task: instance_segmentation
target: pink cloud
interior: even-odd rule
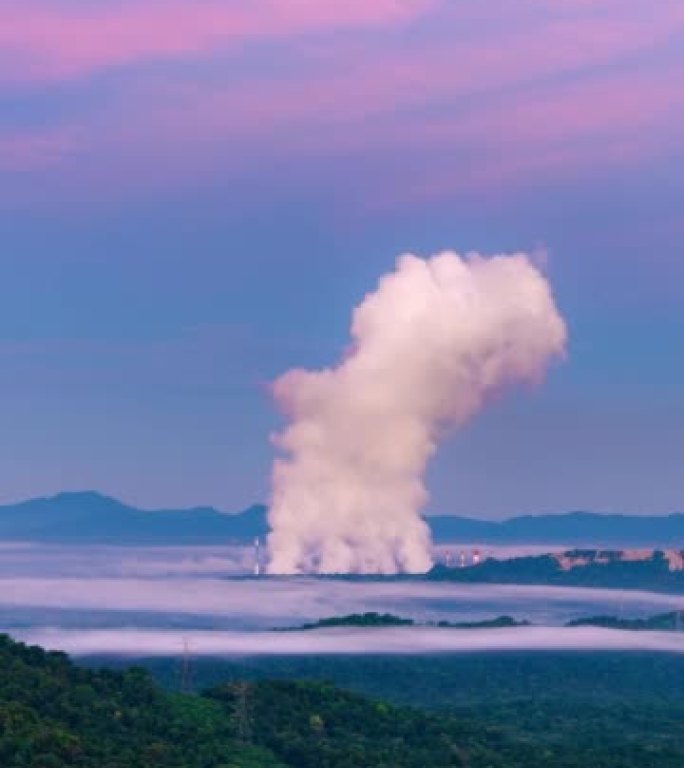
[[[398,50],[377,50],[347,42],[327,48],[314,69],[290,79],[254,78],[239,84],[154,81],[140,81],[135,98],[150,105],[148,125],[163,124],[180,133],[221,133],[229,136],[274,134],[291,129],[310,129],[313,133],[361,124],[360,140],[371,131],[374,121],[393,119],[396,114],[409,123],[421,119],[420,111],[436,105],[467,112],[473,109],[462,100],[475,96],[486,99],[475,108],[488,110],[487,99],[502,100],[515,89],[522,89],[523,102],[528,98],[527,91],[562,76],[578,76],[589,81],[603,77],[596,69],[621,62],[623,58],[649,51],[661,44],[672,34],[673,8],[665,4],[660,12],[654,12],[648,21],[583,18],[540,23],[522,31],[499,28],[487,37],[485,46],[479,39],[436,44]],[[558,93],[564,93],[567,84],[557,84]]]
[[[389,153],[419,159],[419,175],[402,194],[448,196],[451,191],[509,185],[512,180],[532,177],[556,179],[592,166],[610,168],[630,166],[666,150],[676,139],[671,128],[683,115],[684,89],[672,63],[641,69],[638,62],[667,45],[680,28],[684,13],[679,2],[664,0],[643,16],[612,0],[602,2],[523,0],[514,6],[435,2],[299,0],[284,5],[273,0],[256,0],[253,5],[202,0],[191,5],[185,0],[141,0],[140,5],[88,11],[65,25],[64,18],[29,1],[29,10],[14,13],[16,50],[23,48],[36,76],[45,76],[43,67],[59,77],[86,74],[100,68],[161,57],[211,53],[237,42],[347,29],[356,32],[370,28],[372,35],[351,34],[306,46],[306,64],[275,77],[282,50],[267,73],[214,78],[209,82],[140,71],[108,105],[68,132],[73,144],[47,151],[54,137],[27,137],[12,154],[14,166],[53,168],[56,156],[74,177],[74,187],[97,187],[99,196],[163,189],[250,168],[257,157],[260,164],[289,162],[300,167],[348,158],[381,157]],[[410,35],[374,46],[375,35],[388,25],[407,22],[429,12],[437,13],[454,37],[414,38]],[[374,190],[375,199],[395,200],[396,189]],[[89,159],[69,167],[69,147]],[[3,27],[0,42],[6,46],[11,35]],[[471,157],[468,168],[459,167],[462,156]]]
[[[136,117],[134,111],[126,126],[111,125],[105,120],[92,131],[65,131],[44,137],[13,137],[0,147],[0,162],[15,169],[46,167],[50,172],[70,167],[77,177],[76,187],[99,189],[97,197],[125,194],[148,194],[150,190],[192,184],[204,177],[248,170],[256,155],[265,164],[286,160],[307,165],[343,157],[393,156],[424,157],[417,170],[406,171],[405,179],[395,176],[389,186],[381,176],[370,186],[366,177],[360,190],[348,190],[363,206],[400,207],[409,202],[437,200],[463,193],[486,194],[488,189],[500,192],[520,184],[531,186],[634,167],[657,158],[676,142],[676,115],[684,113],[684,89],[672,72],[670,77],[624,74],[556,86],[532,87],[522,94],[496,98],[436,119],[417,112],[396,121],[379,107],[376,115],[364,114],[363,102],[337,103],[338,113],[312,100],[310,105],[256,98],[253,104],[242,93],[226,98],[221,94],[201,92],[175,93],[164,107]]]
[[[85,75],[98,70],[142,61],[196,54],[210,54],[232,44],[255,38],[275,38],[339,30],[381,26],[409,21],[429,8],[433,0],[289,0],[285,3],[274,0],[253,0],[246,2],[219,0],[143,0],[113,8],[105,5],[70,11],[56,11],[53,4],[28,1],[21,9],[3,12],[3,22],[0,28],[0,49],[12,64],[5,67],[4,79],[21,80],[28,78],[61,78]]]
[[[629,172],[645,162],[654,162],[677,144],[677,116],[684,112],[684,87],[671,70],[670,77],[624,74],[533,90],[521,96],[510,96],[462,115],[401,126],[385,135],[385,143],[399,147],[410,153],[426,146],[442,158],[438,166],[427,164],[421,172],[386,192],[376,194],[371,208],[391,208],[417,202],[432,202],[462,194],[497,195],[506,190],[538,187],[616,172]]]
[[[218,142],[261,146],[262,158],[285,151],[306,157],[393,150],[414,153],[441,148],[448,154],[459,148],[480,156],[486,150],[499,169],[499,182],[532,170],[555,172],[581,167],[581,158],[610,165],[635,161],[658,143],[659,125],[667,126],[675,112],[684,105],[684,88],[673,71],[665,70],[634,75],[631,70],[608,74],[585,72],[587,66],[604,64],[650,47],[671,32],[667,16],[656,16],[649,25],[617,25],[611,20],[606,27],[581,21],[550,25],[537,35],[504,34],[485,48],[476,43],[377,58],[359,57],[347,68],[333,55],[333,70],[291,82],[253,81],[244,90],[171,83],[151,89],[159,100],[139,128],[151,136],[163,134],[173,144],[190,144],[196,149],[205,145],[214,154]],[[425,116],[424,108],[439,104],[447,116],[440,120]],[[482,183],[491,174],[483,167],[476,174]],[[565,82],[557,82],[558,76],[575,75]],[[618,138],[627,152],[615,150]],[[585,146],[568,146],[583,141]],[[476,96],[474,103],[463,100]]]
[[[639,134],[656,139],[658,130],[675,133],[676,115],[684,106],[684,84],[676,77],[675,67],[659,71],[658,77],[651,74],[620,73],[576,81],[560,86],[543,86],[515,96],[509,95],[465,114],[440,120],[422,121],[415,140],[420,143],[456,140],[505,148],[512,145],[537,146],[587,140],[604,147],[601,139],[617,141],[620,137]]]
[[[314,0],[251,0],[142,0],[115,5],[96,3],[59,10],[44,0],[28,0],[19,8],[4,12],[0,35],[0,78],[5,80],[60,79],[86,76],[99,70],[159,60],[213,55],[253,40],[287,39],[343,31],[378,30],[428,17],[455,33],[448,47],[458,52],[461,37],[469,38],[478,55],[475,64],[480,81],[500,77],[502,62],[510,61],[510,46],[524,49],[524,55],[515,63],[514,72],[548,62],[552,69],[560,58],[576,64],[601,62],[616,52],[673,34],[684,17],[680,3],[663,0],[646,16],[626,13],[611,0],[590,3],[579,0],[563,3],[546,0],[521,0],[513,6],[485,5],[468,0],[454,4],[441,0]],[[441,53],[434,54],[429,43],[420,53],[425,58],[413,72],[415,83],[435,74]],[[466,61],[451,72],[451,76],[469,76]],[[416,63],[408,48],[403,52]],[[334,57],[336,45],[328,48]]]

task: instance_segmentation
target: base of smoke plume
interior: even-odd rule
[[[652,632],[639,632],[591,627],[529,627],[470,630],[441,628],[410,627],[368,629],[358,628],[328,629],[286,634],[269,632],[218,632],[206,631],[181,634],[167,631],[143,631],[128,629],[109,631],[71,631],[48,629],[25,633],[17,639],[51,649],[66,651],[74,656],[109,655],[141,657],[146,656],[175,656],[188,642],[195,656],[314,655],[494,652],[524,650],[541,651],[560,650],[595,651],[602,650],[684,653],[684,633]]]

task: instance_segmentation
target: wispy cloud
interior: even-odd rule
[[[549,183],[559,179],[572,180],[583,175],[605,174],[614,169],[628,171],[646,160],[655,161],[677,143],[675,113],[684,112],[684,87],[676,77],[674,69],[668,69],[669,76],[662,80],[651,73],[637,74],[614,73],[557,86],[546,85],[524,94],[508,95],[464,114],[397,126],[389,134],[386,140],[414,147],[430,145],[443,160],[413,174],[413,184],[400,186],[394,193],[380,198],[383,206],[441,199],[460,192],[507,189],[512,183],[525,186]]]
[[[151,61],[213,54],[251,40],[287,38],[300,35],[373,27],[409,21],[424,12],[433,3],[428,0],[292,0],[285,3],[274,0],[254,0],[247,2],[216,0],[145,0],[112,4],[99,2],[55,7],[54,3],[28,0],[15,9],[5,10],[0,31],[0,46],[9,62],[0,71],[7,80],[21,80],[26,78],[61,79],[88,75],[100,70]]]
[[[359,202],[361,208],[406,205],[405,200],[447,199],[460,192],[480,194],[486,189],[515,189],[521,180],[572,181],[598,170],[619,171],[666,158],[682,148],[677,127],[684,113],[684,88],[679,77],[684,16],[680,2],[636,3],[528,0],[513,4],[449,3],[444,0],[378,0],[374,2],[319,0],[232,2],[176,0],[61,5],[30,0],[5,15],[0,33],[0,82],[29,101],[41,98],[42,83],[58,80],[69,83],[70,103],[81,88],[86,108],[56,110],[53,120],[0,139],[0,163],[13,169],[44,170],[43,196],[52,184],[75,197],[91,189],[96,197],[157,193],[179,186],[261,173],[286,165],[301,185],[314,185],[324,175],[329,194]],[[391,181],[383,171],[347,178],[351,159],[360,169],[370,161],[392,168]],[[38,185],[17,191],[30,200]],[[64,136],[78,137],[67,145]]]

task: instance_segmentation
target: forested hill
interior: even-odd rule
[[[591,687],[597,701],[591,706],[572,695],[578,669],[574,654],[559,666],[557,657],[524,656],[535,665],[532,670],[507,656],[470,659],[461,670],[479,667],[488,698],[476,707],[468,690],[463,690],[464,705],[450,714],[429,712],[372,699],[324,683],[266,679],[247,682],[241,676],[220,684],[201,695],[165,693],[139,668],[112,670],[76,668],[65,655],[19,644],[0,634],[0,767],[7,768],[427,768],[584,768],[680,768],[684,763],[684,746],[681,742],[681,699],[627,697],[601,688],[605,662],[594,660]],[[367,657],[351,659],[346,669],[366,684],[374,677],[367,665],[390,666],[384,684],[412,703],[426,694],[430,706],[462,691],[457,670],[442,656],[384,660]],[[641,689],[678,689],[678,667],[666,664],[671,657],[649,656],[639,669]],[[625,664],[620,656],[614,660],[620,688],[624,683]],[[307,675],[323,673],[320,660],[313,660]],[[558,675],[572,671],[561,687],[565,695],[558,695]],[[342,660],[326,659],[327,673]],[[550,685],[550,695],[541,694]]]
[[[141,669],[122,671],[77,669],[65,655],[22,645],[0,635],[0,765],[4,768],[219,768],[445,768],[465,766],[476,768],[532,768],[545,763],[535,750],[492,729],[456,719],[378,703],[324,684],[280,681],[224,684],[201,696],[163,693]]]
[[[6,636],[0,636],[0,767],[5,768],[139,768],[282,768],[286,765],[269,752],[237,741],[231,723],[220,706],[204,698],[171,696],[161,692],[144,670],[135,668],[122,672],[103,670],[90,671],[75,667],[64,654],[46,652],[39,648],[15,643]]]
[[[436,565],[427,576],[430,580],[474,583],[525,584],[647,590],[679,594],[684,594],[684,570],[671,570],[670,564],[662,552],[656,552],[648,559],[632,561],[615,558],[604,562],[590,562],[570,568],[563,568],[557,557],[550,555],[527,556],[505,560],[488,559],[476,565],[460,568],[450,568],[443,565]],[[576,554],[569,551],[568,555]]]

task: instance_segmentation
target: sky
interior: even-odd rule
[[[0,26],[0,503],[75,489],[96,489],[148,508],[210,504],[231,512],[267,498],[273,449],[268,436],[281,425],[268,384],[287,368],[333,365],[347,345],[350,313],[401,253],[529,251],[542,258],[570,333],[567,360],[554,366],[544,387],[511,393],[442,445],[429,470],[430,512],[489,518],[575,509],[652,514],[684,511],[684,289],[684,186],[684,8],[680,0],[499,0],[60,0],[6,0]]]

